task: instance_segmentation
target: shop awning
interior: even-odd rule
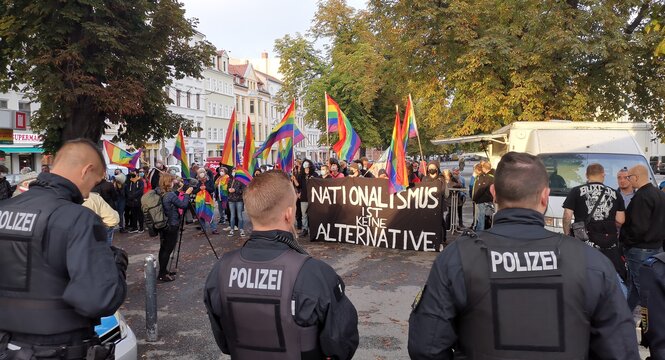
[[[19,146],[15,147],[11,146],[0,146],[0,151],[2,151],[6,153],[43,153],[43,148],[34,147],[22,146],[24,147]]]

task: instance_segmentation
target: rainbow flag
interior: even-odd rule
[[[207,223],[209,223],[212,221],[214,214],[214,207],[212,198],[210,194],[207,190],[200,190],[197,194],[195,198],[195,211],[198,218]]]
[[[283,171],[287,173],[291,172],[293,167],[293,150],[292,141],[290,138],[282,140],[278,143],[278,163]]]
[[[361,143],[360,138],[352,127],[350,122],[338,105],[330,96],[326,94],[326,105],[329,130],[332,120],[330,119],[334,119],[335,125],[339,135],[339,141],[333,145],[333,149],[337,154],[339,158],[350,162],[358,151]]]
[[[177,135],[176,140],[175,146],[172,154],[175,158],[181,162],[181,174],[182,178],[186,179],[192,177],[190,173],[189,165],[186,151],[184,137],[182,128],[180,128]]]
[[[252,180],[252,176],[251,175],[246,169],[242,168],[236,168],[235,171],[235,175],[234,179],[242,183],[247,186],[251,181]]]
[[[272,146],[279,141],[288,138],[293,138],[293,146],[306,138],[298,128],[295,123],[295,99],[294,99],[280,122],[272,130],[268,137],[255,153],[254,157],[259,157],[260,155],[263,159],[267,159]]]
[[[250,174],[254,174],[255,169],[256,165],[256,159],[253,155],[255,151],[255,145],[252,127],[250,118],[248,116],[243,153],[243,160],[242,167],[247,170]]]
[[[235,108],[232,113],[230,121],[228,126],[224,144],[224,146],[220,162],[223,164],[234,167],[240,165],[238,150],[239,139],[238,124],[236,116]]]
[[[106,140],[103,141],[104,148],[110,163],[127,167],[129,169],[136,169],[138,165],[142,151],[141,149],[134,153],[130,153],[126,151],[114,144]]]
[[[229,182],[228,184],[229,175],[224,174],[226,175],[222,176],[219,176],[215,182],[215,187],[219,198],[222,203],[222,207],[225,208],[228,201],[228,188]]]
[[[405,120],[408,125],[408,138],[413,138],[418,136],[418,132],[416,122],[415,114],[412,102],[411,95],[409,94],[405,110]]]
[[[389,192],[392,194],[405,190],[408,186],[408,175],[405,156],[405,147],[403,142],[402,127],[400,123],[399,113],[397,110],[392,136],[391,144],[389,148],[386,163],[386,174],[389,180]]]
[[[326,105],[327,123],[328,132],[334,132],[338,130],[338,125],[341,111],[337,103],[325,92]]]

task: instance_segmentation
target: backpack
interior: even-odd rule
[[[141,206],[145,219],[145,224],[151,237],[152,236],[156,236],[159,230],[166,228],[167,224],[167,218],[164,212],[162,200],[162,196],[155,192],[155,190],[150,190],[141,197]]]

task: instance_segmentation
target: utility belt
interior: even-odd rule
[[[0,331],[0,359],[5,360],[106,360],[115,360],[115,344],[101,344],[99,338],[95,337],[74,345],[37,345],[22,341],[20,336],[17,340],[9,333]]]
[[[587,244],[587,245],[600,250],[609,250],[614,249],[618,247],[617,243],[615,243],[608,247],[602,247],[591,241],[588,240],[584,242]]]

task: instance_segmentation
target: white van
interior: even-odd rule
[[[495,168],[502,155],[510,151],[525,152],[535,155],[542,159],[550,176],[550,186],[551,190],[548,210],[545,215],[546,228],[553,231],[562,232],[563,202],[570,189],[586,182],[586,167],[592,163],[600,163],[606,169],[605,185],[615,188],[619,187],[615,176],[619,170],[641,164],[650,170],[650,179],[655,185],[655,178],[648,160],[651,138],[651,125],[646,123],[550,121],[546,122],[515,122],[489,134],[434,140],[430,141],[435,145],[480,142],[485,146],[487,156]]]

